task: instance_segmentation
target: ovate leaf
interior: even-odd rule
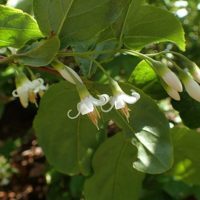
[[[71,175],[82,173],[82,174],[87,175],[90,173],[91,158],[92,154],[98,143],[98,139],[99,133],[96,127],[89,120],[87,116],[81,116],[74,120],[67,118],[67,112],[71,109],[76,113],[76,105],[80,100],[77,92],[74,86],[67,83],[68,82],[63,82],[58,84],[53,85],[46,93],[42,99],[40,105],[39,110],[34,122],[34,127],[40,144],[43,149],[48,161],[55,167],[55,169],[64,173]]]
[[[40,31],[36,22],[30,15],[26,14],[20,10],[0,5],[0,47],[6,47],[10,46],[13,47],[18,48],[24,45],[27,41],[41,37],[42,35]]]
[[[137,155],[137,159],[133,160],[133,167],[140,171],[147,173],[153,174],[162,173],[169,169],[172,165],[173,159],[173,149],[169,132],[169,127],[168,122],[163,113],[159,109],[155,102],[141,91],[128,84],[121,84],[122,88],[127,94],[131,94],[131,90],[135,90],[140,93],[141,98],[138,102],[133,105],[129,105],[130,110],[130,118],[128,123],[122,114],[118,111],[114,109],[106,115],[109,119],[111,119],[117,123],[118,125],[127,136],[128,137],[133,138],[132,143],[137,147],[138,151]]]
[[[175,16],[169,12],[165,10],[151,6],[140,6],[136,12],[134,9],[134,12],[129,8],[128,16],[127,16],[124,27],[124,41],[125,45],[131,48],[141,48],[148,44],[156,42],[156,43],[161,42],[172,42],[176,44],[181,50],[185,50],[185,45],[184,32],[181,24]],[[134,0],[133,3],[134,5]]]
[[[93,162],[94,175],[86,181],[85,186],[85,196],[87,200],[134,200],[138,200],[140,192],[142,186],[142,182],[144,175],[138,172],[132,168],[132,161],[136,156],[136,148],[131,144],[131,140],[127,139],[120,133],[109,139],[99,148],[95,154]]]
[[[50,63],[54,58],[59,49],[60,45],[60,42],[57,36],[54,36],[48,39],[37,42],[36,42],[22,50],[18,51],[17,57],[20,62],[21,63],[25,65],[36,66],[34,67],[40,66],[44,66]]]

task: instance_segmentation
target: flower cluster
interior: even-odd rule
[[[152,59],[147,60],[151,65],[154,70],[160,78],[160,81],[162,85],[168,94],[169,96],[178,101],[180,100],[180,96],[179,93],[183,91],[183,84],[187,93],[195,100],[200,102],[200,85],[197,83],[200,83],[200,70],[196,64],[190,61],[187,69],[185,70],[181,69],[180,67],[176,66],[176,69],[178,73],[178,76],[164,64],[162,62],[156,61]]]
[[[74,119],[78,117],[80,116],[78,115],[85,115],[87,114],[90,119],[97,128],[98,128],[98,122],[100,118],[99,110],[103,111],[104,112],[108,112],[112,110],[114,108],[119,111],[125,116],[127,120],[129,120],[130,114],[129,112],[130,110],[127,105],[128,104],[133,104],[135,103],[139,100],[140,96],[138,92],[132,91],[131,95],[127,95],[121,88],[117,82],[111,79],[110,80],[110,85],[112,90],[113,96],[110,97],[110,96],[106,94],[98,95],[98,98],[93,97],[84,84],[77,73],[70,68],[58,62],[54,62],[53,65],[54,67],[63,77],[65,79],[73,84],[75,84],[80,97],[80,101],[77,105],[77,109],[78,113],[74,116],[71,115],[72,110],[69,110],[67,114],[70,119]],[[112,104],[111,105],[111,107],[107,110],[106,110],[102,107],[108,103]],[[100,107],[100,109],[97,108]]]
[[[28,107],[28,103],[29,101],[37,105],[36,98],[38,93],[40,97],[43,96],[44,91],[47,90],[47,86],[44,85],[44,80],[41,78],[36,79],[32,80],[32,81],[28,79],[28,78],[25,74],[21,72],[16,77],[15,84],[16,82],[16,88],[12,93],[13,96],[15,97],[19,97],[21,103],[24,108],[26,108]]]

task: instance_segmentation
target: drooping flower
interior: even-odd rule
[[[151,64],[152,64],[153,68],[155,71],[160,77],[168,86],[172,88],[176,91],[178,92],[182,92],[183,90],[182,84],[180,80],[174,72],[170,70],[167,66],[162,63],[158,61],[153,60]]]
[[[37,94],[38,92],[41,96],[43,92],[44,91],[48,88],[45,86],[44,87],[44,82],[41,78],[33,80],[34,81],[29,80],[25,74],[23,73],[21,73],[17,75],[16,78],[15,83],[16,81],[16,88],[12,93],[13,96],[15,97],[19,97],[21,103],[24,108],[26,108],[28,107],[28,103],[29,101],[36,104],[36,100]]]
[[[77,115],[73,116],[72,116],[69,114],[73,111],[71,110],[68,111],[68,116],[70,119],[74,119],[78,117],[80,115],[86,115],[86,113],[94,125],[98,128],[98,120],[100,119],[100,115],[98,110],[97,107],[101,107],[108,103],[109,101],[109,96],[106,94],[98,95],[99,99],[95,98],[92,96],[84,85],[81,86],[83,87],[77,87],[80,97],[81,101],[77,104],[77,108],[78,112]]]
[[[180,101],[180,97],[179,92],[169,86],[163,81],[161,79],[161,83],[163,87],[167,93],[170,97],[177,101]]]
[[[83,84],[83,82],[80,77],[74,70],[67,66],[57,60],[56,59],[53,63],[52,61],[52,66],[60,73],[63,78],[73,84],[77,84],[77,80],[78,82]]]
[[[200,86],[190,75],[185,72],[182,71],[180,74],[182,81],[184,85],[185,89],[190,96],[197,101],[200,102]]]
[[[131,90],[131,95],[128,95],[124,92],[116,81],[112,80],[111,83],[111,84],[113,95],[110,99],[111,108],[107,110],[103,110],[103,111],[108,112],[113,108],[117,109],[115,110],[120,110],[121,113],[125,116],[128,121],[130,116],[129,110],[130,111],[127,104],[133,104],[137,102],[140,98],[140,94],[136,92],[133,90]]]

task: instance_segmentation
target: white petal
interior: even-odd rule
[[[184,80],[184,85],[187,92],[192,98],[200,102],[200,87],[198,83],[191,78],[189,79],[185,81]]]
[[[167,72],[163,74],[162,79],[171,87],[175,90],[179,92],[182,92],[183,90],[183,88],[181,82],[174,72],[173,72],[170,70],[167,71]]]
[[[18,95],[21,103],[24,108],[27,108],[28,106],[28,101],[29,95],[28,97],[29,93],[28,95],[28,90],[24,89],[26,88],[21,87],[20,86],[17,90]]]
[[[200,83],[200,71],[199,67],[195,64],[193,68],[193,73],[192,74],[195,80],[199,83]]]
[[[123,95],[122,93],[120,98],[122,98],[125,102],[129,104],[133,104],[137,102],[139,100],[140,96],[138,93],[134,92],[132,92],[132,96],[128,95],[124,93]]]
[[[167,90],[166,91],[170,97],[178,101],[180,101],[180,96],[178,92],[172,88],[170,88]]]
[[[32,91],[33,89],[34,93],[37,93],[42,90],[43,92],[43,90],[47,90],[47,88],[44,84],[44,80],[40,78],[38,79],[36,79],[32,81]]]
[[[111,105],[114,105],[115,107],[115,109],[120,109],[124,108],[126,104],[125,103],[123,99],[123,97],[122,99],[120,95],[117,96],[111,97],[111,100],[110,98]]]
[[[92,103],[90,98],[86,97],[88,98],[86,98],[77,104],[77,108],[79,112],[83,115],[87,114],[91,112],[93,112],[94,108],[93,103]]]
[[[107,103],[108,103],[110,99],[108,95],[106,94],[101,94],[103,95],[98,95],[99,99],[93,98],[95,97],[90,96],[90,98],[92,102],[95,106],[103,106]]]

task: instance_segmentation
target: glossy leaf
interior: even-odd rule
[[[132,161],[136,156],[136,148],[131,144],[131,140],[127,139],[120,133],[109,139],[99,148],[95,154],[93,162],[94,175],[86,181],[85,186],[85,194],[86,200],[125,200],[123,199],[130,200],[135,200],[139,199],[139,196],[144,176],[143,174],[138,172],[132,168]]]
[[[169,128],[167,120],[156,104],[151,98],[146,95],[141,91],[128,84],[121,84],[122,88],[127,94],[131,94],[131,90],[135,90],[139,92],[141,97],[139,101],[133,105],[129,105],[130,110],[130,118],[128,123],[124,116],[122,116],[120,112],[114,109],[110,112],[105,114],[104,118],[108,120],[113,119],[111,120],[115,121],[122,130],[128,137],[133,138],[133,144],[137,147],[138,151],[137,159],[133,161],[133,167],[140,171],[147,173],[153,174],[162,173],[169,169],[172,165],[173,159],[173,150],[169,133]],[[105,87],[100,86],[99,89],[101,92],[105,91]]]
[[[54,36],[48,39],[33,43],[32,46],[28,46],[28,51],[26,48],[22,50],[18,51],[17,57],[19,62],[25,65],[26,65],[34,66],[35,67],[48,65],[54,58],[56,55],[58,51],[60,46],[60,42],[57,36]]]
[[[42,37],[42,35],[35,20],[29,15],[25,13],[20,10],[0,5],[0,47],[13,47],[18,48],[24,45],[27,41],[41,37]]]
[[[46,93],[42,99],[40,105],[39,110],[34,122],[34,127],[40,144],[43,149],[49,163],[53,165],[55,168],[57,170],[70,175],[73,175],[81,173],[87,176],[90,172],[91,158],[92,154],[98,143],[98,138],[100,134],[96,127],[89,120],[87,116],[82,116],[74,120],[69,119],[67,116],[67,112],[71,109],[76,113],[76,105],[80,100],[76,90],[74,86],[69,84],[66,82],[61,82],[61,83],[53,85]]]
[[[186,182],[190,184],[200,184],[200,158],[199,154],[200,150],[200,135],[197,131],[191,130],[185,127],[178,127],[173,129],[172,129],[171,133],[172,135],[174,147],[175,161],[174,165],[172,169],[169,173],[173,175],[177,180],[181,180]]]

